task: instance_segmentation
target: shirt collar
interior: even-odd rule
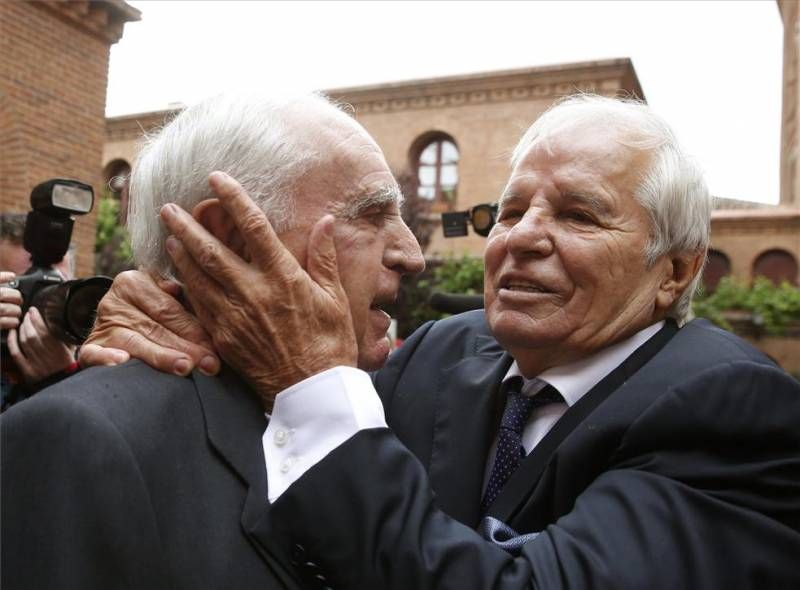
[[[617,367],[637,349],[660,330],[666,322],[662,321],[645,328],[627,339],[604,348],[588,357],[572,363],[548,369],[533,379],[527,379],[521,373],[515,360],[504,377],[503,382],[513,377],[522,377],[524,381],[522,391],[523,395],[535,395],[542,387],[540,380],[550,384],[563,396],[568,406],[573,405],[607,375]]]

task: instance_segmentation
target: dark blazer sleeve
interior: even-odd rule
[[[359,432],[299,479],[276,501],[260,533],[287,550],[292,547],[316,564],[335,588],[441,589],[446,588],[800,588],[797,560],[800,552],[800,393],[797,383],[780,370],[762,364],[739,362],[712,368],[665,393],[629,427],[608,468],[578,498],[573,510],[545,529],[514,558],[438,510],[423,467],[387,428]]]
[[[63,589],[163,588],[165,577],[161,560],[158,533],[144,480],[129,446],[108,418],[77,400],[45,392],[10,409],[0,420],[0,433],[2,437],[2,586],[3,590],[56,588]]]

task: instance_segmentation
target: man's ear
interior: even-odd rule
[[[233,219],[221,204],[217,198],[202,200],[192,210],[193,217],[207,230],[231,250],[246,260],[249,259],[245,243],[240,234]]]
[[[662,311],[666,311],[684,292],[689,286],[693,279],[701,270],[705,256],[705,252],[700,253],[683,253],[669,256],[666,262],[667,272],[660,285],[656,298],[656,307]]]

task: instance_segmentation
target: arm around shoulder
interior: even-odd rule
[[[423,467],[388,429],[364,430],[343,444],[292,485],[274,505],[260,532],[291,561],[293,548],[305,556],[296,563],[316,562],[335,588],[554,588],[797,587],[800,581],[795,564],[800,546],[800,436],[796,428],[800,411],[799,386],[778,369],[745,361],[710,370],[664,394],[631,425],[609,466],[578,498],[573,509],[524,546],[516,559],[438,510]]]

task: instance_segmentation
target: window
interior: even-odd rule
[[[455,202],[458,182],[458,172],[459,152],[452,138],[443,134],[437,134],[424,143],[418,151],[418,156],[416,162],[418,190],[418,197],[445,205],[443,209],[450,209]]]
[[[793,285],[798,285],[798,264],[794,256],[786,250],[774,249],[761,253],[754,263],[752,273],[754,277],[759,276],[764,276],[776,284],[786,281]]]
[[[112,198],[119,202],[119,219],[121,224],[124,224],[127,213],[128,200],[127,189],[127,180],[131,172],[131,166],[124,160],[118,159],[112,161],[105,166],[103,174],[105,179],[104,196]]]
[[[707,260],[703,273],[703,285],[706,293],[713,293],[716,289],[721,279],[731,273],[731,266],[729,258],[723,252],[709,248]]]

